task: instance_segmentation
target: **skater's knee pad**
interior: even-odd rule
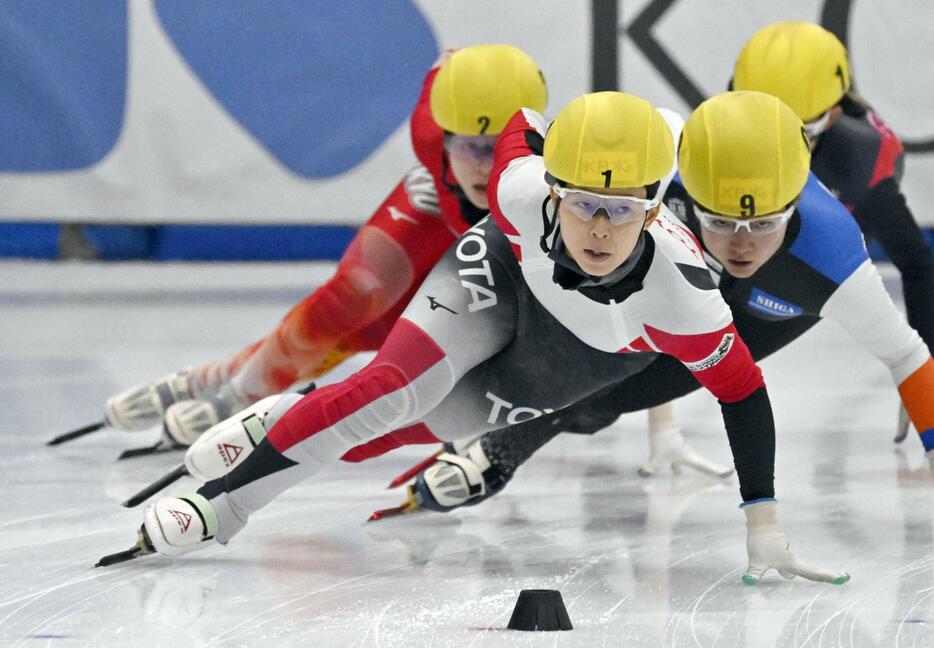
[[[393,305],[392,292],[383,279],[364,265],[357,263],[348,263],[341,265],[334,277],[295,307],[286,317],[286,329],[304,339],[312,340],[317,337],[341,337],[368,324]]]
[[[388,364],[372,364],[343,383],[323,404],[324,416],[344,440],[353,446],[385,434],[406,421],[411,409],[413,390],[400,369]]]

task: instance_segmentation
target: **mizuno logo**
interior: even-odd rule
[[[417,220],[395,207],[390,205],[388,208],[390,216],[394,221],[404,220],[413,224],[418,224]]]
[[[439,309],[439,308],[447,311],[453,314],[457,315],[458,313],[437,301],[434,297],[430,296],[426,296],[429,301],[431,310],[433,311]]]
[[[697,362],[691,363],[684,363],[685,367],[694,372],[705,370],[718,364],[729,352],[732,347],[735,337],[733,333],[726,333],[723,337],[715,350],[707,357]]]

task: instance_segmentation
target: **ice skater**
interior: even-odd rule
[[[808,565],[796,559],[777,521],[774,494],[774,424],[765,383],[708,272],[695,237],[659,205],[674,164],[673,138],[664,118],[646,101],[625,93],[607,92],[580,96],[561,111],[549,128],[539,113],[525,108],[513,117],[497,142],[488,194],[491,216],[466,232],[430,274],[372,362],[348,380],[306,394],[282,397],[269,411],[248,411],[244,423],[267,433],[253,452],[226,476],[207,483],[194,494],[161,498],[146,509],[135,548],[101,560],[101,565],[147,553],[180,554],[216,541],[224,545],[245,527],[250,514],[354,447],[377,438],[413,435],[450,440],[510,425],[520,416],[539,416],[562,409],[645,368],[666,354],[673,356],[719,399],[747,518],[748,579],[773,566],[784,574],[843,584],[848,574]],[[790,188],[807,177],[808,148],[800,137],[780,143],[782,157],[800,160]],[[798,124],[796,116],[774,99],[773,116],[785,111]],[[796,194],[779,197],[791,203]]]
[[[300,380],[314,380],[357,352],[377,350],[431,268],[460,234],[487,214],[486,188],[492,164],[494,142],[510,117],[522,106],[544,111],[547,100],[546,82],[536,63],[524,52],[510,45],[478,45],[444,53],[428,73],[410,121],[412,147],[420,164],[410,170],[353,238],[333,277],[294,307],[268,336],[226,359],[176,372],[154,382],[141,384],[110,398],[106,405],[106,422],[122,430],[146,430],[163,422],[169,440],[187,446],[206,429],[264,397],[281,392]]]
[[[800,160],[777,156],[779,142],[804,139],[800,122],[790,119],[777,123],[768,109],[768,96],[753,91],[722,94],[703,103],[688,119],[680,138],[679,174],[666,193],[665,203],[682,219],[702,244],[709,268],[733,314],[735,325],[757,361],[790,344],[824,317],[832,319],[888,367],[901,399],[917,429],[929,460],[934,464],[934,362],[922,338],[909,326],[889,296],[867,254],[859,228],[846,209],[813,175],[800,175]],[[479,502],[502,489],[522,463],[562,431],[592,434],[612,424],[622,413],[641,410],[694,391],[701,386],[689,370],[675,359],[664,355],[639,374],[563,410],[508,429],[494,431],[460,448],[451,448],[418,473],[413,489],[421,506],[439,511]],[[455,488],[452,473],[470,488]],[[677,457],[656,455],[658,461],[670,461]]]
[[[874,108],[853,91],[847,50],[834,34],[814,23],[786,21],[770,25],[755,33],[741,51],[735,66],[732,82],[734,89],[762,91],[779,97],[795,111],[804,123],[812,149],[812,171],[852,213],[863,233],[880,244],[901,275],[908,322],[920,335],[929,348],[934,348],[934,254],[914,218],[899,187],[904,168],[904,148],[899,139]],[[907,436],[910,420],[906,409],[901,407],[895,441],[900,442]]]

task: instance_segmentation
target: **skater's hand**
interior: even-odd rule
[[[785,578],[790,579],[799,576],[814,581],[829,582],[838,586],[845,583],[851,578],[848,573],[814,566],[797,559],[790,549],[790,546],[778,523],[777,514],[777,503],[773,500],[764,500],[745,505],[743,509],[746,515],[748,567],[742,579],[746,585],[756,585],[767,571],[774,568]]]
[[[675,474],[680,474],[684,465],[704,473],[720,477],[725,477],[733,473],[733,468],[715,463],[703,457],[694,451],[688,446],[677,427],[665,427],[658,430],[651,430],[649,436],[649,443],[650,449],[648,461],[639,468],[639,476],[648,477],[653,475],[664,465],[669,465]]]

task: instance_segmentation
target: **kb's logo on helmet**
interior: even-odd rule
[[[756,203],[765,205],[773,203],[775,199],[775,194],[773,183],[763,179],[731,178],[723,178],[720,182],[718,190],[718,204],[738,204],[743,197],[748,195],[754,197]]]
[[[630,153],[593,153],[581,157],[580,164],[581,171],[590,175],[598,175],[603,174],[607,171],[611,171],[614,179],[621,179],[635,176],[637,165],[635,155]]]

